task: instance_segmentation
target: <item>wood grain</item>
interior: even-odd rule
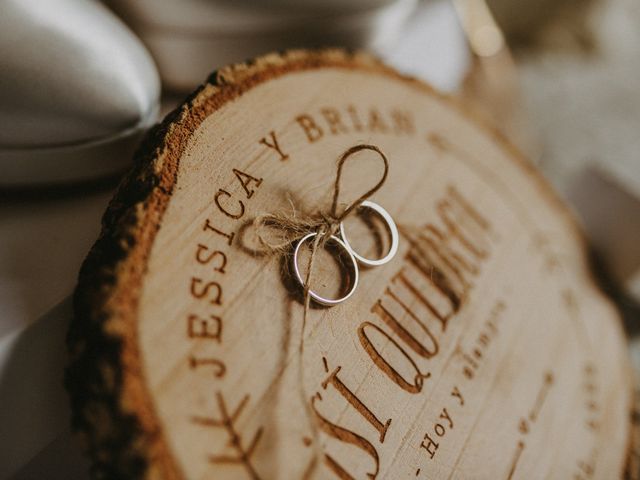
[[[422,83],[401,76],[364,55],[332,51],[277,54],[221,70],[148,137],[127,180],[123,183],[104,217],[103,232],[83,266],[75,299],[76,316],[69,334],[70,364],[65,382],[71,394],[75,429],[83,436],[98,478],[188,479],[239,478],[609,478],[622,476],[630,438],[631,384],[625,343],[616,310],[594,286],[585,261],[585,245],[569,214],[536,172],[495,133],[475,122],[457,106]],[[250,224],[261,213],[326,211],[330,205],[337,158],[349,147],[363,143],[377,145],[389,159],[389,178],[372,199],[385,207],[403,229],[399,253],[389,265],[361,271],[361,282],[353,298],[334,308],[311,308],[300,354],[303,307],[286,258],[256,254]],[[364,154],[345,169],[342,203],[358,197],[380,177],[378,162]],[[317,279],[318,284],[340,281],[328,271]]]

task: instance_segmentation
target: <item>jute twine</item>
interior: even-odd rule
[[[383,185],[387,179],[389,167],[388,159],[376,145],[361,144],[352,147],[345,151],[339,158],[337,164],[337,170],[331,207],[329,212],[318,211],[310,214],[298,213],[294,215],[265,213],[257,216],[253,222],[257,238],[268,255],[287,255],[291,250],[291,245],[309,233],[317,233],[311,245],[311,251],[308,259],[306,276],[303,287],[304,306],[300,338],[298,346],[298,354],[299,392],[310,423],[316,455],[309,469],[305,472],[305,476],[310,475],[322,453],[320,448],[317,423],[313,420],[314,416],[306,397],[304,386],[303,354],[307,320],[309,313],[311,298],[309,294],[314,264],[318,250],[324,247],[327,241],[338,232],[340,223],[356,211],[362,203],[378,191]],[[341,180],[344,165],[357,153],[368,150],[377,153],[383,162],[384,168],[382,176],[374,186],[351,203],[341,209],[339,201],[341,189]],[[278,230],[281,235],[276,241],[267,232],[273,229]]]

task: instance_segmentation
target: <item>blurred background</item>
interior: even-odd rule
[[[69,300],[81,262],[98,235],[101,216],[142,135],[217,68],[275,50],[335,46],[369,50],[400,71],[419,78],[460,99],[504,133],[539,168],[576,213],[586,232],[595,275],[623,313],[636,369],[640,372],[640,347],[636,339],[640,326],[640,4],[637,0],[183,0],[112,0],[102,3],[91,0],[0,0],[0,319],[0,457],[0,478],[86,478],[84,463],[70,446],[66,397],[54,372],[62,369]],[[28,387],[23,384],[26,371],[34,381]]]

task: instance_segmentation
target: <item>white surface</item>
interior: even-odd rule
[[[39,193],[39,199],[3,195],[0,201],[0,426],[0,479],[12,477],[49,444],[59,437],[69,427],[69,403],[62,386],[64,364],[66,353],[64,340],[71,311],[69,300],[60,304],[73,290],[80,264],[99,233],[101,216],[112,193],[111,189],[95,192],[80,191],[63,196]],[[67,472],[52,472],[46,476],[34,476],[28,473],[37,471],[37,465],[32,465],[25,475],[15,478],[42,479],[61,478],[54,475]],[[58,455],[43,455],[42,460],[61,460]],[[64,463],[74,465],[78,463],[78,459]],[[66,480],[73,480],[80,477],[66,476]],[[80,457],[76,449],[67,449],[73,453]]]
[[[62,386],[62,374],[66,359],[66,352],[64,339],[71,314],[71,300],[66,300],[30,326],[5,336],[0,340],[0,364],[2,368],[0,375],[0,423],[2,430],[0,453],[0,478],[9,478],[32,459],[34,455],[56,439],[69,425],[70,416],[67,396]]]
[[[39,198],[28,198],[4,195],[0,199],[0,340],[8,333],[24,328],[59,303],[72,292],[81,263],[100,231],[100,219],[112,194],[112,189],[95,192],[85,192],[71,193],[64,196],[47,194],[36,194]]]

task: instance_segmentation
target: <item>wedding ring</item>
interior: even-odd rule
[[[350,262],[349,268],[350,270],[349,280],[352,285],[347,289],[347,293],[342,297],[337,299],[331,299],[323,297],[309,288],[308,293],[313,300],[320,304],[327,306],[333,306],[345,301],[354,293],[358,285],[359,275],[356,259],[351,251],[344,242],[337,237],[332,235],[327,242],[332,243],[343,249]],[[319,233],[310,233],[300,239],[296,245],[293,257],[293,264],[297,280],[304,289],[305,281],[300,271],[298,263],[298,258],[300,247],[307,241],[314,238]]]
[[[373,211],[383,218],[386,223],[391,239],[391,245],[387,254],[383,257],[379,259],[368,259],[356,253],[349,243],[345,231],[344,222],[341,222],[339,226],[340,230],[340,236],[347,250],[362,264],[368,266],[377,266],[382,265],[388,262],[396,255],[399,244],[399,234],[395,223],[391,216],[383,207],[376,203],[366,200],[361,203],[360,208],[367,208]]]

